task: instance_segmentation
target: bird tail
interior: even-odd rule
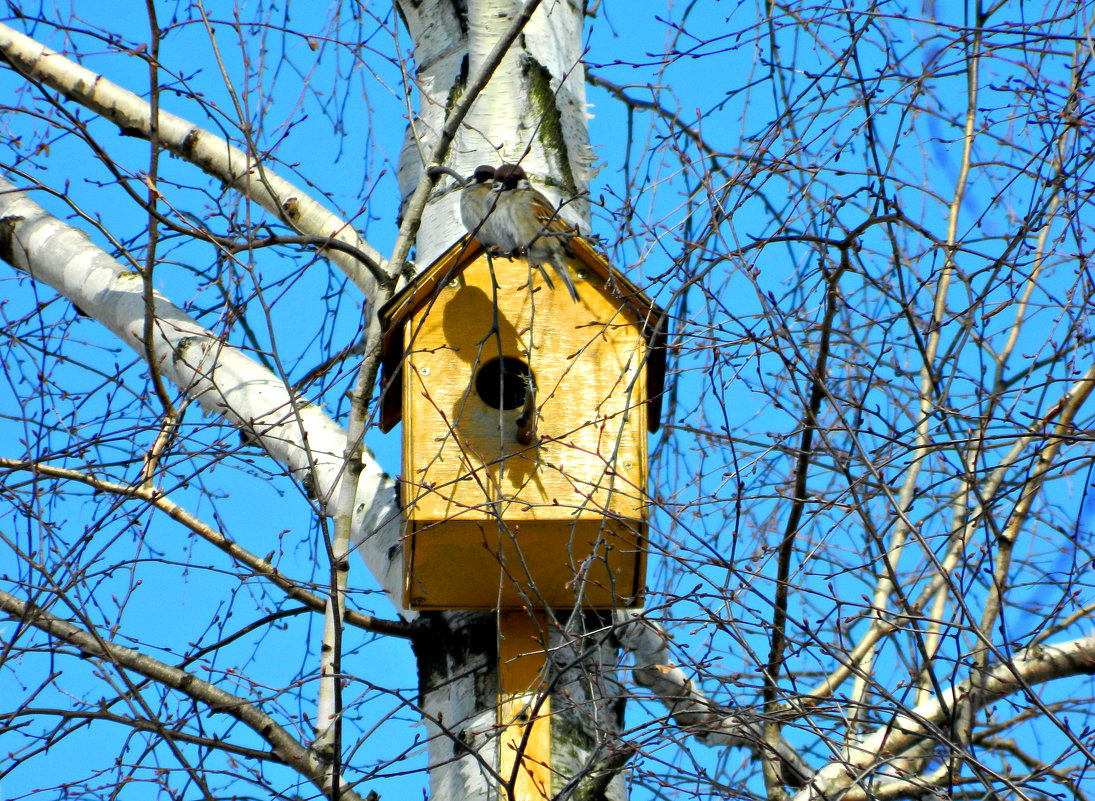
[[[538,267],[548,287],[554,290],[554,284],[544,267],[544,262],[549,263],[557,275],[562,281],[572,301],[578,302],[579,297],[570,274],[564,252],[573,258],[573,252],[567,242],[563,239],[561,248],[549,247],[534,247],[536,240],[526,251],[529,265]]]
[[[547,260],[557,275],[562,281],[569,295],[573,302],[578,302],[579,297],[572,279],[567,265],[564,259],[556,254],[552,254],[552,257]],[[542,275],[546,284],[550,289],[554,290],[555,285],[542,263],[537,264],[533,260],[531,256],[528,257],[530,268],[534,266],[538,268]]]
[[[567,264],[562,258],[552,259],[552,267],[561,279],[567,290],[573,302],[578,302],[579,297],[569,271]]]
[[[535,264],[530,257],[529,262],[530,269],[535,266],[541,274],[548,288],[554,290],[554,283],[546,270],[542,264]]]

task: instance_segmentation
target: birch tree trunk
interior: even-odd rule
[[[562,213],[569,223],[588,233],[590,225],[587,189],[591,171],[581,40],[585,4],[577,2],[542,2],[471,107],[451,146],[446,164],[466,176],[478,165],[520,161],[533,183],[554,202],[566,201]],[[499,758],[496,721],[499,689],[497,624],[494,615],[478,613],[427,614],[430,635],[417,641],[421,702],[430,736],[430,779],[433,798],[468,799],[495,797],[507,776],[495,776]],[[606,618],[557,610],[549,625],[553,795],[570,796],[607,783],[611,799],[624,797],[623,781],[617,771],[607,770],[622,721],[621,691],[612,668],[619,653]],[[465,5],[402,2],[397,5],[412,36],[419,110],[408,127],[399,164],[399,178],[405,202],[419,185],[429,156],[454,104],[464,97],[466,86],[524,4],[508,0],[486,0]],[[430,196],[416,242],[417,267],[426,267],[466,232],[459,218],[458,185],[445,178]]]
[[[478,165],[520,162],[536,186],[555,202],[566,199],[561,216],[586,233],[590,226],[587,192],[592,166],[581,42],[584,3],[551,1],[540,4],[472,107],[449,150],[448,165],[466,176]],[[398,6],[413,39],[418,110],[407,129],[399,164],[400,184],[405,203],[422,178],[424,164],[454,104],[462,98],[469,76],[474,76],[523,3],[512,0],[474,0],[464,5],[400,2]],[[465,232],[459,217],[457,186],[446,178],[430,197],[416,243],[418,266],[425,267]]]

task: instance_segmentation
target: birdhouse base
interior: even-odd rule
[[[525,520],[514,521],[449,519],[431,524],[413,520],[407,550],[404,597],[406,607],[418,610],[457,609],[571,608],[610,609],[639,605],[646,566],[641,522],[592,518],[572,522]]]

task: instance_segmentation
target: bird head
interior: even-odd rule
[[[489,165],[480,165],[474,171],[468,182],[471,183],[481,184],[492,183],[495,179],[496,172],[495,168]]]
[[[526,173],[520,165],[514,164],[503,164],[494,171],[494,180],[495,186],[499,186],[504,190],[511,190],[517,188],[520,183],[526,180]]]

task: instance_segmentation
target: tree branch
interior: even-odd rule
[[[638,611],[617,613],[617,635],[624,646],[634,657],[633,677],[638,684],[651,690],[669,711],[673,720],[702,743],[712,746],[745,747],[758,756],[773,754],[780,764],[783,780],[793,786],[803,786],[815,773],[787,740],[780,736],[774,746],[765,742],[765,725],[755,716],[729,714],[708,699],[701,689],[673,661],[667,646],[667,636],[661,627]]]
[[[324,513],[342,479],[346,433],[318,407],[293,393],[287,383],[214,335],[157,292],[153,306],[156,317],[152,350],[164,375],[209,412],[222,417],[261,444],[268,454],[311,489]],[[86,235],[54,218],[10,184],[0,178],[0,258],[50,286],[109,329],[140,356],[147,353],[142,336],[146,311],[142,280],[89,241]],[[399,597],[402,572],[393,568],[389,553],[399,536],[399,515],[392,479],[381,470],[371,452],[359,446],[360,479],[354,491],[359,501],[355,513],[357,541],[369,540],[362,552],[382,587],[395,599]]]
[[[325,253],[367,297],[374,298],[378,284],[387,280],[387,264],[379,253],[358,236],[352,226],[327,210],[302,190],[270,170],[256,156],[243,152],[212,133],[168,112],[160,110],[155,135],[158,141],[171,152],[254,201],[298,232],[308,236],[337,240],[352,248],[356,256],[347,255],[344,250],[325,249]],[[29,80],[41,82],[113,123],[125,134],[149,139],[153,138],[152,109],[148,102],[0,22],[0,56]]]
[[[132,671],[179,692],[206,706],[211,713],[226,714],[244,724],[270,745],[278,761],[295,770],[325,793],[330,794],[330,783],[327,776],[327,766],[311,751],[299,743],[283,728],[251,702],[223,690],[184,671],[165,664],[138,651],[109,642],[92,632],[85,631],[5,592],[0,591],[0,609],[13,617],[120,669]],[[353,800],[360,797],[343,785],[341,798]]]
[[[794,801],[807,801],[832,797],[859,782],[863,776],[885,762],[889,755],[900,754],[915,746],[918,741],[929,738],[946,741],[950,739],[943,731],[964,698],[972,710],[979,710],[999,699],[1048,681],[1078,675],[1095,675],[1095,634],[1055,645],[1039,645],[1021,652],[1008,662],[986,670],[976,684],[968,680],[945,689],[935,698],[905,713],[897,713],[888,724],[878,727],[858,744],[820,770],[808,785],[794,797]],[[1095,761],[1095,755],[1087,754],[1088,759]]]
[[[80,471],[55,467],[47,464],[4,458],[0,457],[0,468],[16,471],[26,471],[34,475],[80,482],[97,490],[148,503],[225,553],[235,561],[251,570],[255,575],[266,579],[283,591],[289,599],[298,601],[313,611],[322,612],[326,606],[326,599],[307,590],[298,582],[282,574],[274,565],[244,548],[221,532],[213,528],[168,498],[163,492],[145,484],[129,485],[106,481]],[[365,631],[411,639],[418,634],[418,627],[401,621],[382,619],[349,609],[346,613],[346,622]]]

